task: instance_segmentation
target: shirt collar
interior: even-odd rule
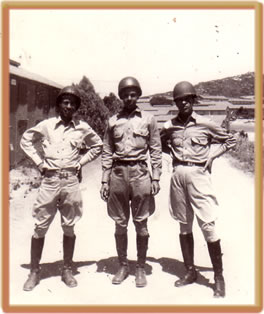
[[[120,118],[125,116],[125,117],[129,116],[133,116],[137,115],[141,116],[142,115],[142,111],[139,107],[135,107],[137,108],[128,115],[126,111],[122,110],[117,114],[117,118]]]
[[[64,122],[59,115],[56,117],[56,120],[55,127],[57,127],[61,124],[65,125],[64,124]],[[75,128],[77,123],[76,119],[73,117],[71,121],[69,122],[69,126],[73,126]]]

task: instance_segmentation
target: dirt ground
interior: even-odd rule
[[[69,288],[61,281],[60,270],[62,263],[62,233],[59,216],[57,215],[46,236],[44,249],[41,262],[42,266],[42,278],[40,283],[32,292],[25,292],[22,288],[29,272],[30,248],[30,241],[34,227],[31,215],[32,205],[37,193],[33,183],[37,181],[36,173],[27,173],[22,176],[18,173],[10,172],[13,187],[10,191],[10,305],[79,305],[83,306],[100,305],[222,305],[255,305],[255,258],[255,230],[254,177],[232,167],[226,157],[219,158],[214,163],[212,176],[214,188],[219,202],[219,218],[217,222],[218,232],[221,237],[227,297],[220,299],[213,298],[213,273],[206,244],[196,222],[194,226],[195,250],[195,263],[200,275],[196,283],[180,288],[174,287],[174,281],[183,275],[184,269],[178,237],[179,229],[178,223],[170,217],[168,206],[168,195],[171,170],[170,161],[164,154],[163,163],[163,172],[161,180],[161,190],[156,199],[156,210],[149,220],[150,239],[146,269],[148,284],[145,288],[135,288],[136,235],[131,221],[129,228],[129,240],[128,257],[130,261],[130,276],[120,285],[112,285],[111,280],[117,269],[117,261],[114,238],[114,222],[107,216],[106,205],[99,196],[101,174],[100,159],[84,167],[81,187],[84,201],[84,215],[75,228],[77,237],[74,258],[78,283],[77,288]],[[20,181],[14,190],[16,180]]]

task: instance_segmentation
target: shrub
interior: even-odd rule
[[[254,173],[255,163],[255,155],[254,142],[249,141],[247,137],[245,137],[239,136],[237,139],[237,143],[235,148],[229,151],[228,151],[227,155],[231,156],[233,160],[232,161],[233,164],[238,168],[246,172]]]

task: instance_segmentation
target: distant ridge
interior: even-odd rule
[[[254,95],[255,76],[254,72],[247,72],[247,73],[221,79],[208,81],[206,82],[201,82],[195,85],[195,88],[198,94],[199,95],[203,95],[222,96],[234,98],[243,96],[247,96]],[[164,93],[159,93],[154,95],[148,96],[150,97],[157,96],[172,97],[172,92],[171,91]]]

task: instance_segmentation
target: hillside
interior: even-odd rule
[[[201,82],[195,85],[196,90],[199,95],[211,95],[215,96],[236,97],[254,95],[254,76],[255,78],[254,72],[248,72],[248,73],[216,80],[209,81],[205,82]],[[149,97],[158,96],[171,97],[173,92],[169,91],[169,92],[153,95]]]

